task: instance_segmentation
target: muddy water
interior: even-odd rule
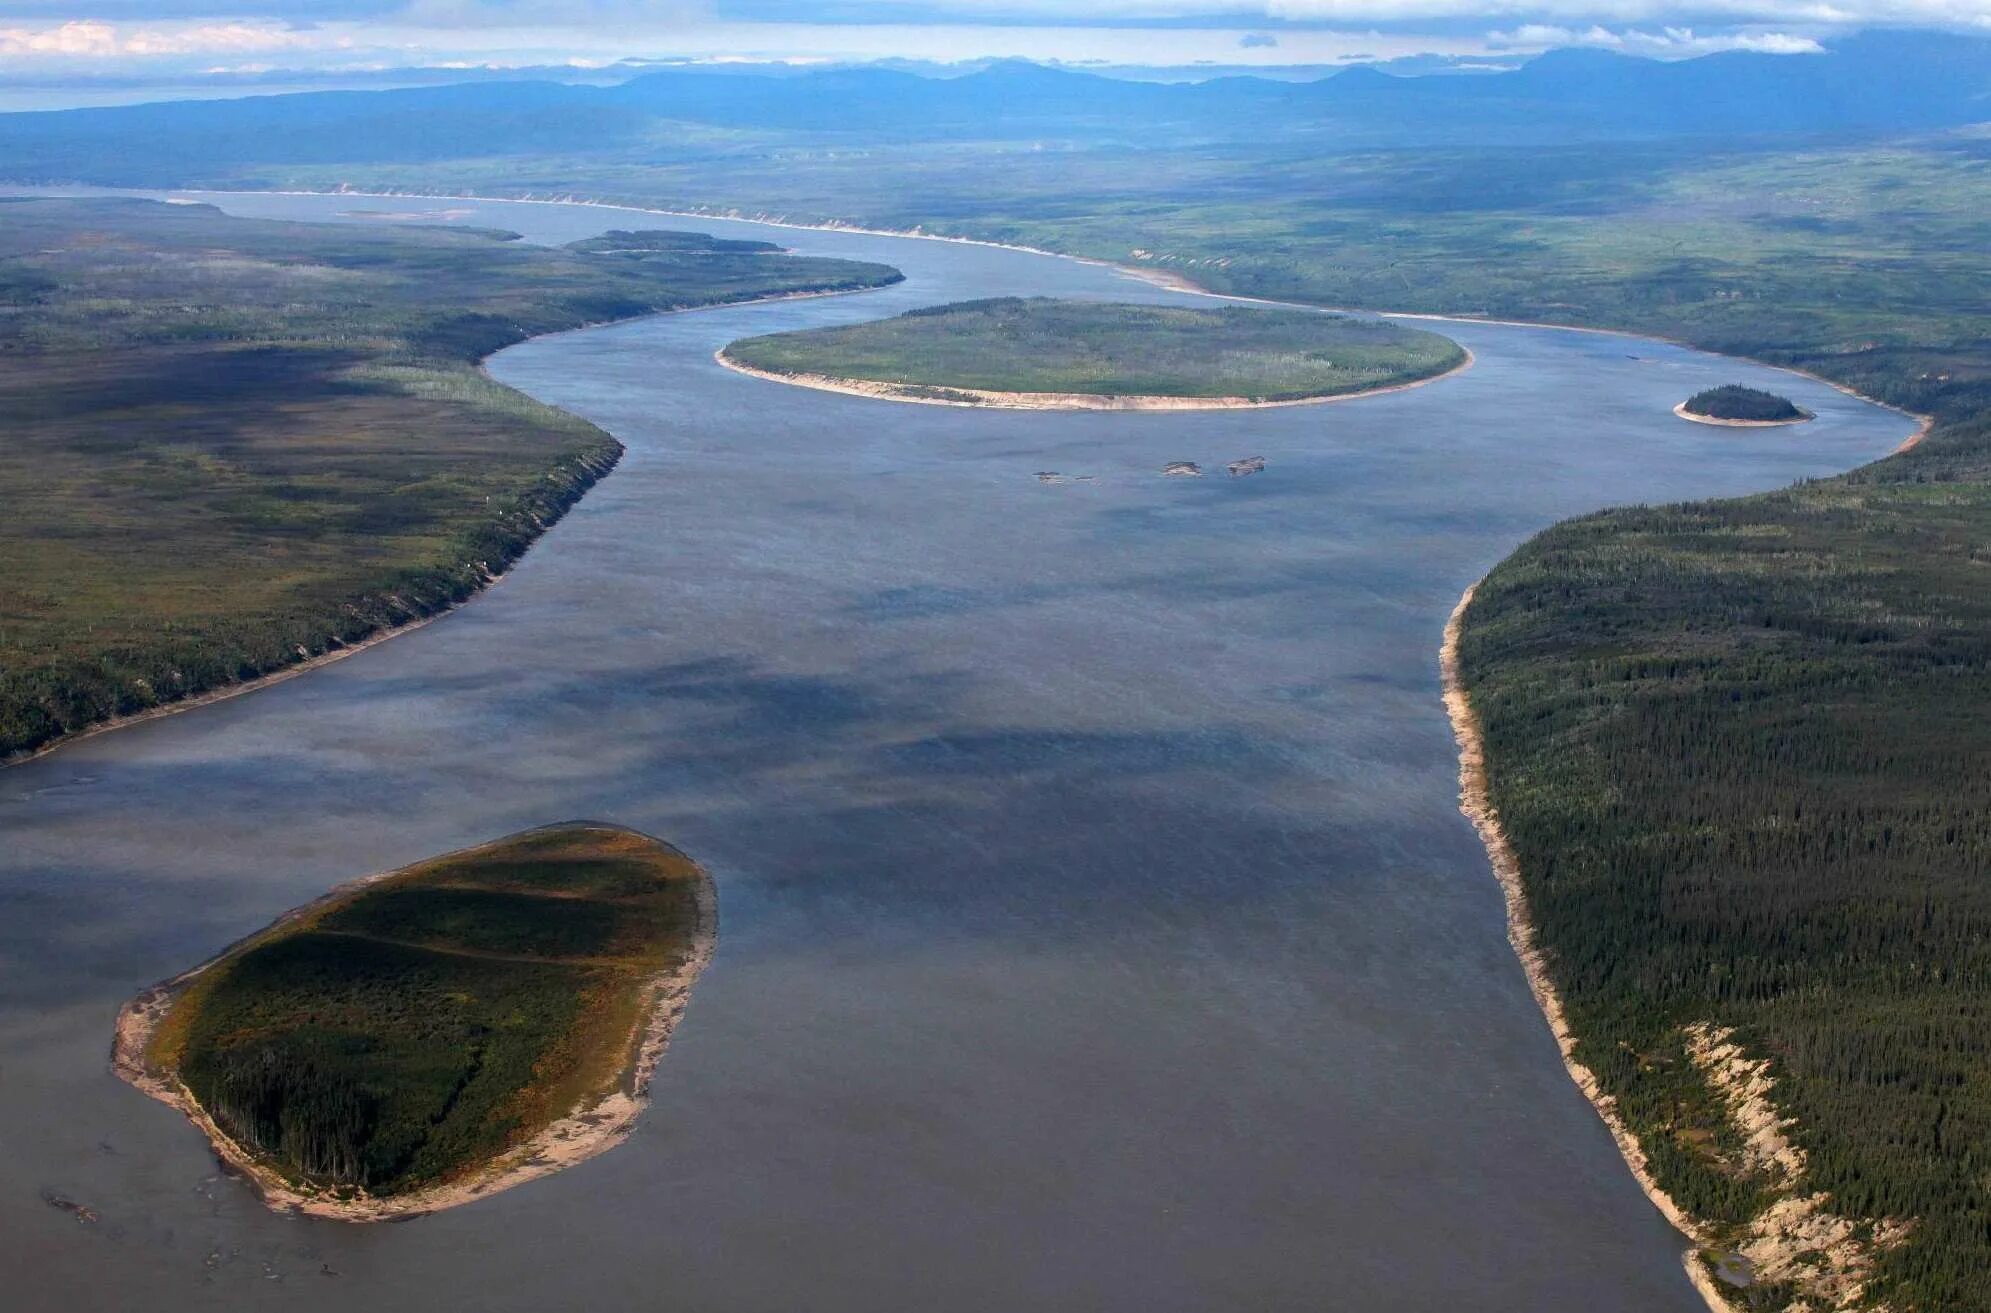
[[[1167,299],[1106,269],[985,247],[789,231],[796,248],[893,262],[909,281],[876,294],[691,313],[535,341],[494,359],[497,377],[606,425],[630,447],[625,462],[492,593],[437,624],[270,691],[90,740],[0,775],[0,1254],[11,1309],[778,1310],[1695,1310],[1675,1235],[1646,1203],[1563,1070],[1504,940],[1499,895],[1455,800],[1454,760],[1437,691],[1436,644],[1458,592],[1538,526],[1604,504],[1766,488],[1880,455],[1909,431],[1901,417],[1770,371],[1637,340],[1482,325],[1447,328],[1478,355],[1473,371],[1413,392],[1320,407],[1219,414],[1037,414],[906,406],[785,387],[718,369],[712,350],[742,334],[870,318],[919,304],[1006,293]],[[405,1225],[359,1228],[275,1217],[215,1170],[198,1134],[108,1073],[110,1023],[124,998],[344,878],[530,826],[579,816],[636,825],[689,849],[719,880],[722,935],[633,1141],[603,1159],[480,1204]],[[1775,386],[1821,416],[1797,429],[1730,431],[1679,422],[1668,408],[1702,386],[1731,380]],[[486,204],[457,219],[562,241],[633,221],[610,210]],[[381,202],[238,196],[236,212],[323,218]],[[86,1225],[43,1201],[52,1190],[102,1215]],[[1218,477],[1161,479],[1170,460],[1196,460]],[[1225,460],[1265,456],[1262,475],[1222,478]]]

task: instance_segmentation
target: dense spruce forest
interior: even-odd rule
[[[1852,1217],[1907,1221],[1907,1240],[1881,1257],[1874,1298],[1896,1308],[1966,1311],[1991,1305],[1991,715],[1991,426],[1979,416],[1939,428],[1923,448],[1845,477],[1742,500],[1606,512],[1549,529],[1492,572],[1466,613],[1461,665],[1486,735],[1493,799],[1517,852],[1542,943],[1588,1063],[1640,1133],[1666,1190],[1700,1217],[1739,1225],[1767,1202],[1762,1183],[1720,1146],[1720,1121],[1684,1053],[1683,1027],[1702,1021],[1734,1028],[1748,1051],[1772,1058],[1777,1096],[1810,1160],[1803,1184]]]
[[[554,1119],[615,1088],[624,1077],[651,976],[691,955],[696,935],[711,933],[698,907],[703,874],[677,851],[628,830],[566,825],[533,832],[478,850],[418,865],[311,911],[238,950],[194,981],[154,1039],[152,1059],[173,1073],[230,1136],[294,1183],[385,1196],[436,1183],[483,1165]]]
[[[1775,423],[1795,421],[1806,417],[1806,413],[1787,398],[1771,392],[1735,384],[1728,384],[1704,390],[1689,398],[1682,407],[1689,414],[1714,419],[1755,423]]]
[[[235,219],[207,206],[124,200],[13,199],[0,207],[0,486],[13,510],[0,525],[0,758],[41,747],[93,724],[263,675],[454,605],[501,571],[615,463],[621,448],[608,434],[492,382],[475,367],[484,355],[527,336],[655,311],[783,293],[872,287],[900,277],[884,266],[661,242],[634,256],[548,250],[491,233]]]
[[[725,358],[759,370],[880,382],[909,388],[1196,398],[1239,397],[1265,401],[1298,400],[1396,385],[1439,375],[1465,361],[1465,351],[1446,337],[1381,321],[1307,311],[1229,307],[1207,310],[1038,298],[994,298],[915,309],[893,318],[853,325],[748,338],[725,347]]]

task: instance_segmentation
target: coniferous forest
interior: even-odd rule
[[[1741,500],[1616,510],[1567,522],[1540,535],[1489,575],[1466,613],[1461,665],[1486,737],[1492,796],[1517,855],[1540,939],[1589,1064],[1641,1136],[1664,1188],[1694,1214],[1740,1225],[1773,1197],[1724,1140],[1721,1112],[1685,1055],[1684,1026],[1714,1022],[1771,1063],[1776,1099],[1808,1161],[1800,1190],[1828,1194],[1832,1210],[1856,1219],[1907,1224],[1906,1239],[1881,1253],[1870,1298],[1901,1309],[1991,1309],[1991,732],[1991,489],[1985,482],[1986,422],[1941,425],[1921,448],[1844,477]],[[1773,1308],[1783,1292],[1763,1288],[1753,1296]]]

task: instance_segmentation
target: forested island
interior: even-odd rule
[[[388,1220],[464,1203],[583,1160],[621,1142],[644,1104],[649,1077],[713,947],[717,919],[711,880],[690,858],[665,843],[620,827],[574,822],[532,831],[352,883],[286,916],[216,959],[140,996],[120,1016],[114,1061],[122,1077],[186,1113],[274,1207],[352,1221]]]
[[[274,222],[230,217],[211,207],[121,199],[7,199],[0,207],[0,364],[0,489],[12,511],[0,524],[0,759],[36,750],[67,735],[333,655],[462,601],[505,568],[617,461],[621,448],[607,433],[493,382],[476,367],[484,355],[533,335],[669,309],[876,286],[901,277],[886,265],[793,257],[693,234],[639,233],[640,255],[549,249],[474,230]]]
[[[644,255],[667,254],[779,254],[783,249],[773,242],[749,239],[722,239],[703,233],[672,230],[623,230],[617,229],[569,243],[566,249],[583,253]]]
[[[1292,404],[1399,388],[1438,377],[1469,364],[1470,354],[1446,337],[1381,321],[1312,311],[1235,307],[1204,309],[1031,298],[1000,298],[917,309],[890,319],[850,326],[769,335],[733,342],[720,353],[722,364],[784,381],[905,401],[1057,409],[1180,409]]]
[[[1766,391],[1735,384],[1729,384],[1701,391],[1682,403],[1674,412],[1683,418],[1703,422],[1740,426],[1775,426],[1803,422],[1814,417],[1786,397]]]

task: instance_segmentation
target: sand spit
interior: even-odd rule
[[[223,1167],[246,1178],[266,1205],[278,1212],[356,1223],[403,1220],[462,1205],[540,1178],[604,1153],[627,1139],[646,1105],[652,1076],[689,1001],[692,987],[712,958],[717,938],[716,890],[708,874],[702,877],[696,894],[697,924],[687,957],[644,983],[648,1000],[630,1037],[631,1061],[614,1093],[551,1124],[484,1167],[449,1182],[385,1198],[339,1198],[327,1192],[302,1189],[271,1170],[218,1126],[181,1082],[152,1066],[146,1055],[151,1039],[179,996],[203,973],[244,948],[397,872],[374,873],[345,883],[233,945],[200,966],[146,990],[119,1011],[112,1050],[112,1066],[117,1075],[147,1095],[176,1109],[206,1135]],[[469,856],[520,837],[515,835],[431,860]]]
[[[1142,412],[1265,409],[1326,404],[1404,391],[1449,378],[1470,368],[1476,361],[1471,351],[1462,349],[1464,358],[1450,369],[1424,378],[1358,391],[1290,399],[1272,400],[1240,396],[1194,397],[1157,395],[1044,392],[1011,392],[932,385],[912,385],[808,373],[791,373],[759,369],[734,360],[723,347],[713,358],[725,368],[760,379],[836,393],[918,404],[1044,411],[1097,411]]]
[[[1815,418],[1814,414],[1801,408],[1799,415],[1790,418],[1771,420],[1728,419],[1694,413],[1686,409],[1687,403],[1683,401],[1673,408],[1672,413],[1683,420],[1711,426],[1754,429],[1787,427],[1808,422]]]
[[[1702,1257],[1702,1250],[1717,1248],[1745,1259],[1755,1281],[1794,1283],[1813,1303],[1804,1307],[1848,1313],[1859,1307],[1875,1258],[1907,1234],[1908,1224],[1886,1220],[1866,1226],[1827,1212],[1828,1197],[1803,1190],[1804,1154],[1784,1135],[1790,1125],[1771,1100],[1770,1062],[1748,1057],[1727,1031],[1703,1022],[1688,1028],[1689,1053],[1714,1090],[1726,1100],[1728,1114],[1745,1141],[1745,1166],[1773,1180],[1784,1196],[1751,1221],[1743,1238],[1717,1237],[1710,1225],[1686,1212],[1659,1186],[1643,1147],[1593,1073],[1574,1056],[1575,1039],[1537,939],[1517,859],[1491,803],[1482,731],[1459,673],[1459,647],[1465,613],[1479,585],[1466,589],[1446,624],[1440,658],[1444,700],[1459,750],[1460,809],[1478,831],[1505,899],[1509,940],[1560,1050],[1566,1070],[1605,1123],[1632,1174],[1657,1209],[1695,1244],[1682,1255],[1687,1275],[1713,1313],[1740,1313]]]

